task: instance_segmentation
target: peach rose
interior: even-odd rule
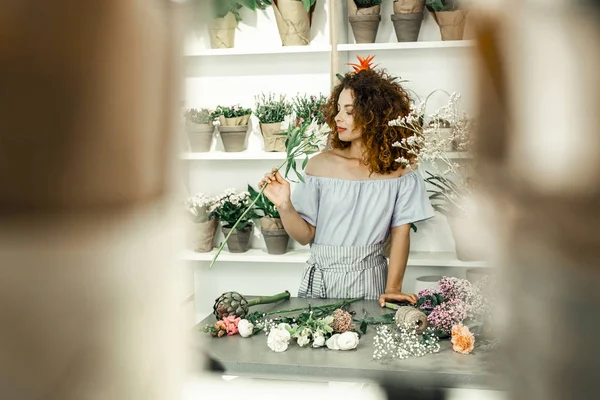
[[[475,341],[474,335],[470,331],[468,327],[459,324],[452,327],[451,331],[452,335],[451,342],[453,346],[452,347],[454,351],[463,354],[469,354],[473,350]]]

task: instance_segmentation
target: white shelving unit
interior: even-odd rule
[[[244,253],[233,253],[223,250],[219,256],[215,264],[225,262],[248,263],[292,264],[304,264],[309,258],[309,249],[296,249],[282,255],[270,255],[263,249],[251,249]],[[408,266],[441,267],[464,268],[483,267],[487,267],[487,263],[483,261],[473,261],[469,262],[458,260],[453,252],[412,252],[409,257]],[[181,254],[181,259],[187,261],[211,262],[216,252],[216,248],[212,251],[207,253],[198,253],[190,250],[186,251]]]
[[[184,107],[213,108],[218,105],[239,104],[245,107],[253,107],[256,94],[271,92],[292,97],[298,94],[329,94],[334,74],[349,71],[348,63],[356,62],[356,56],[375,55],[375,63],[407,81],[404,85],[419,96],[428,94],[437,89],[462,93],[466,99],[471,97],[470,50],[475,44],[471,41],[441,41],[437,24],[426,11],[418,42],[398,43],[391,24],[392,1],[383,2],[377,43],[356,45],[347,18],[347,1],[319,0],[313,16],[311,44],[307,46],[281,46],[272,8],[255,13],[242,9],[242,21],[236,31],[235,47],[231,49],[209,49],[207,34],[190,36],[184,52],[186,74]],[[230,289],[249,294],[277,293],[282,290],[296,292],[303,266],[308,258],[308,248],[291,241],[289,253],[282,255],[270,255],[265,252],[263,239],[257,229],[252,238],[251,248],[247,253],[235,254],[223,250],[212,270],[207,269],[215,253],[196,253],[190,250],[181,251],[181,259],[195,271],[196,310],[202,315],[219,294]],[[191,194],[202,192],[212,197],[229,187],[244,191],[249,183],[255,187],[263,175],[284,160],[286,153],[264,152],[260,135],[253,127],[249,131],[248,150],[235,153],[224,153],[217,137],[213,151],[202,153],[187,152],[180,155],[185,173],[185,185]],[[455,257],[452,235],[444,216],[439,216],[418,225],[418,233],[411,233],[411,253],[405,279],[405,289],[411,291],[417,276],[432,274],[461,276],[467,268],[487,266],[486,262],[462,262]],[[444,103],[446,99],[433,96],[430,102],[432,110]],[[465,153],[449,153],[452,160],[468,159]],[[214,243],[220,243],[224,237],[219,231]],[[336,28],[331,30],[330,21],[336,21]],[[337,8],[332,15],[331,5],[335,2]],[[337,42],[329,37],[333,32]]]

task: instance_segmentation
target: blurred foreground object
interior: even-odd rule
[[[510,360],[507,370],[513,385],[512,398],[534,400],[593,398],[600,375],[600,344],[597,333],[600,327],[600,200],[600,66],[600,13],[592,12],[592,1],[555,1],[549,2],[513,0],[495,3],[482,13],[478,28],[478,46],[480,111],[480,127],[477,159],[480,175],[500,217],[495,222],[503,234],[502,249],[499,266],[504,282],[507,313],[504,323],[505,344]]]
[[[4,2],[0,14],[0,190],[0,322],[0,399],[172,399],[179,398],[184,365],[183,350],[184,341],[177,270],[174,260],[179,240],[171,205],[174,152],[174,131],[178,102],[180,51],[176,4],[162,0],[60,0],[44,2],[25,0]]]

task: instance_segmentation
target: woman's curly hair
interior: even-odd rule
[[[392,146],[393,143],[398,142],[403,138],[411,136],[411,132],[407,129],[399,126],[389,126],[388,122],[397,118],[407,116],[410,112],[410,98],[407,92],[384,70],[367,69],[345,75],[340,82],[334,89],[328,101],[324,107],[326,120],[332,131],[331,144],[333,148],[344,149],[350,147],[350,142],[344,142],[339,139],[335,117],[338,113],[338,99],[343,89],[352,89],[354,99],[354,122],[355,128],[361,129],[365,152],[365,159],[364,163],[368,166],[370,173],[387,174],[405,167],[394,160],[402,157],[409,159],[414,158],[401,148]]]

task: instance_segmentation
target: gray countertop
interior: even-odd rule
[[[336,351],[325,348],[300,347],[293,341],[284,353],[275,353],[268,348],[265,334],[262,332],[249,338],[243,338],[238,335],[213,339],[209,334],[199,331],[195,333],[204,337],[203,341],[209,354],[223,364],[227,374],[260,378],[265,377],[271,378],[319,381],[355,381],[364,382],[390,379],[425,386],[461,387],[501,389],[505,386],[494,372],[497,354],[479,351],[468,355],[459,354],[453,351],[449,340],[440,341],[441,349],[439,353],[402,360],[394,360],[385,364],[373,359],[373,339],[376,327],[369,326],[366,335],[362,336],[358,348],[351,351]],[[364,308],[369,316],[373,317],[394,311],[381,308],[376,301],[366,300],[352,303],[349,307],[355,311],[358,318],[362,317]],[[251,311],[268,311],[301,307],[309,305],[309,299],[292,298],[287,301],[275,304],[251,307]],[[316,305],[336,302],[336,300],[310,299],[310,304]],[[211,315],[200,322],[200,326],[211,324],[217,320]]]

